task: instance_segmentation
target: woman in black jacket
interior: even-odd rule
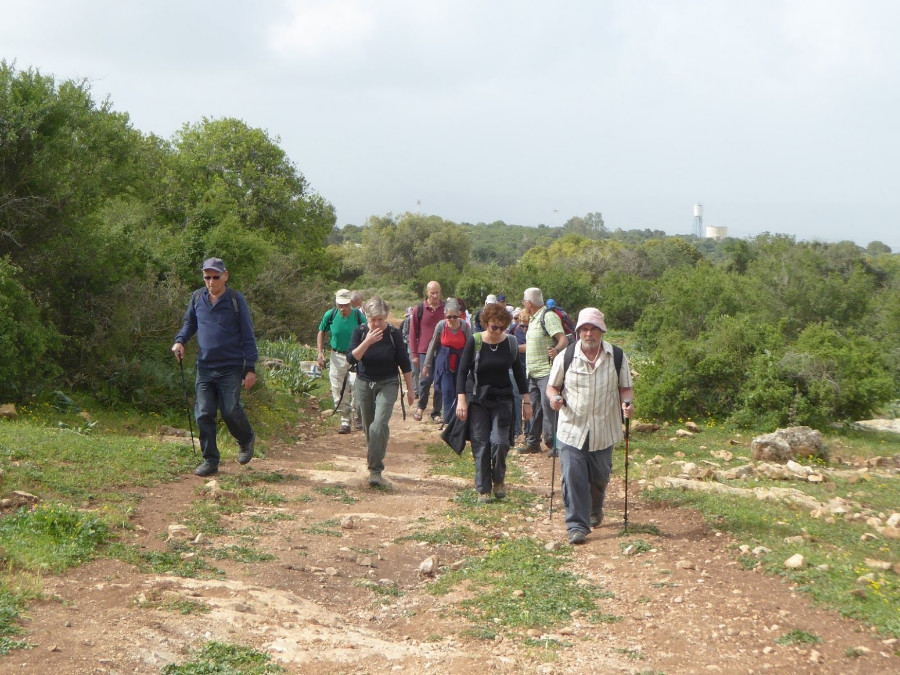
[[[509,374],[511,367],[519,393],[527,393],[525,369],[519,358],[515,337],[505,334],[512,318],[504,305],[490,304],[482,310],[481,321],[484,330],[468,338],[462,354],[457,374],[457,417],[462,421],[468,420],[470,440],[475,461],[476,475],[475,480],[479,503],[490,503],[492,490],[497,500],[506,497],[505,483],[506,459],[510,447],[513,422],[513,389]],[[526,421],[531,417],[530,399],[523,395],[523,416]]]
[[[411,362],[400,331],[387,323],[389,305],[377,295],[363,305],[367,323],[357,327],[352,334],[346,358],[350,364],[358,368],[354,392],[360,408],[360,415],[367,441],[367,454],[370,486],[383,486],[387,484],[382,477],[387,446],[389,438],[389,421],[399,393],[398,367],[405,381],[408,405],[413,405],[415,395],[412,387]]]

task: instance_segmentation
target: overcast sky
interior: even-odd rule
[[[750,237],[765,231],[795,235],[800,240],[884,242],[900,253],[900,109],[900,39],[900,3],[893,0],[496,0],[211,0],[128,1],[0,0],[0,57],[58,78],[87,78],[97,99],[109,97],[115,109],[129,114],[136,129],[169,137],[183,125],[206,118],[236,117],[275,136],[314,189],[335,205],[339,224],[363,224],[367,216],[418,210],[458,222],[560,225],[572,216],[601,212],[609,229],[653,228],[677,235],[692,232],[694,203],[704,204],[704,224],[727,227],[729,236]]]

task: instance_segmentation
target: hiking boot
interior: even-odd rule
[[[387,481],[382,477],[381,471],[370,471],[368,482],[370,486],[375,487],[384,487],[388,485]]]
[[[507,495],[504,482],[503,484],[502,482],[498,483],[494,482],[493,485],[493,491],[495,498],[499,500],[504,499]]]
[[[555,449],[551,449],[551,450],[547,452],[547,456],[551,458],[554,458],[559,456],[558,451]]]
[[[569,535],[569,543],[573,545],[580,545],[586,543],[586,537],[585,533],[579,530],[575,530],[577,531],[572,531]]]
[[[526,444],[515,449],[518,454],[537,454],[541,453],[540,444]]]
[[[483,493],[478,495],[477,502],[480,504],[488,504],[492,501],[490,493]]]
[[[592,528],[598,527],[602,524],[603,520],[603,513],[602,511],[598,513],[592,513],[590,517],[590,524]]]
[[[249,463],[254,456],[255,438],[255,433],[253,433],[250,440],[245,444],[240,445],[240,450],[238,456],[238,462],[242,465]]]
[[[202,477],[214,475],[218,472],[218,464],[207,460],[206,460],[194,470],[195,475]]]
[[[360,431],[363,429],[363,425],[361,421],[361,419],[357,418],[354,422],[354,429],[358,431]]]
[[[351,433],[351,428],[349,424],[350,423],[342,423],[339,428],[337,433],[340,434],[347,434]]]

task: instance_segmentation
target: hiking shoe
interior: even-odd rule
[[[555,449],[551,449],[551,450],[547,452],[547,456],[551,458],[554,458],[559,456],[558,451]]]
[[[417,421],[421,421],[423,416],[423,409],[417,407],[413,412],[412,417]]]
[[[218,472],[218,464],[207,460],[206,460],[194,470],[195,475],[202,477],[214,475]]]
[[[384,487],[388,485],[387,481],[382,477],[381,471],[370,471],[368,482],[370,486],[375,487]]]
[[[354,429],[358,431],[360,431],[363,429],[363,425],[361,421],[361,419],[357,418],[354,422]]]
[[[337,433],[340,434],[347,434],[351,433],[351,428],[349,424],[350,423],[342,423],[339,428]]]
[[[526,444],[515,449],[518,454],[539,454],[541,451],[539,444]]]
[[[238,456],[238,460],[239,464],[244,465],[250,462],[254,455],[255,439],[256,439],[254,432],[250,439],[246,444],[240,445],[240,450]]]
[[[602,511],[598,513],[592,513],[590,517],[590,524],[592,528],[598,527],[602,524],[603,520],[603,515]]]
[[[586,537],[585,533],[577,530],[569,533],[569,543],[573,545],[580,545],[586,543]]]
[[[493,491],[495,498],[499,500],[504,499],[507,495],[504,482],[503,484],[502,482],[498,483],[494,482],[493,485]]]
[[[480,504],[488,504],[492,501],[490,493],[483,493],[478,495],[477,502]]]

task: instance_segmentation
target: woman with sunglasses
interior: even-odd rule
[[[512,319],[505,306],[496,303],[484,307],[480,318],[485,330],[466,341],[457,375],[457,402],[456,415],[462,421],[468,421],[470,440],[475,461],[476,475],[475,480],[479,503],[491,503],[491,491],[498,500],[506,496],[505,482],[506,459],[512,440],[514,394],[509,372],[512,367],[516,387],[521,395],[527,392],[525,369],[518,356],[516,339],[505,332]],[[523,397],[523,417],[527,420],[531,417],[530,399]]]
[[[428,348],[422,370],[422,373],[426,378],[433,368],[434,382],[441,392],[443,404],[443,424],[447,424],[455,411],[457,370],[464,346],[470,335],[470,329],[462,319],[460,302],[455,298],[448,298],[444,306],[444,319],[438,322]]]

